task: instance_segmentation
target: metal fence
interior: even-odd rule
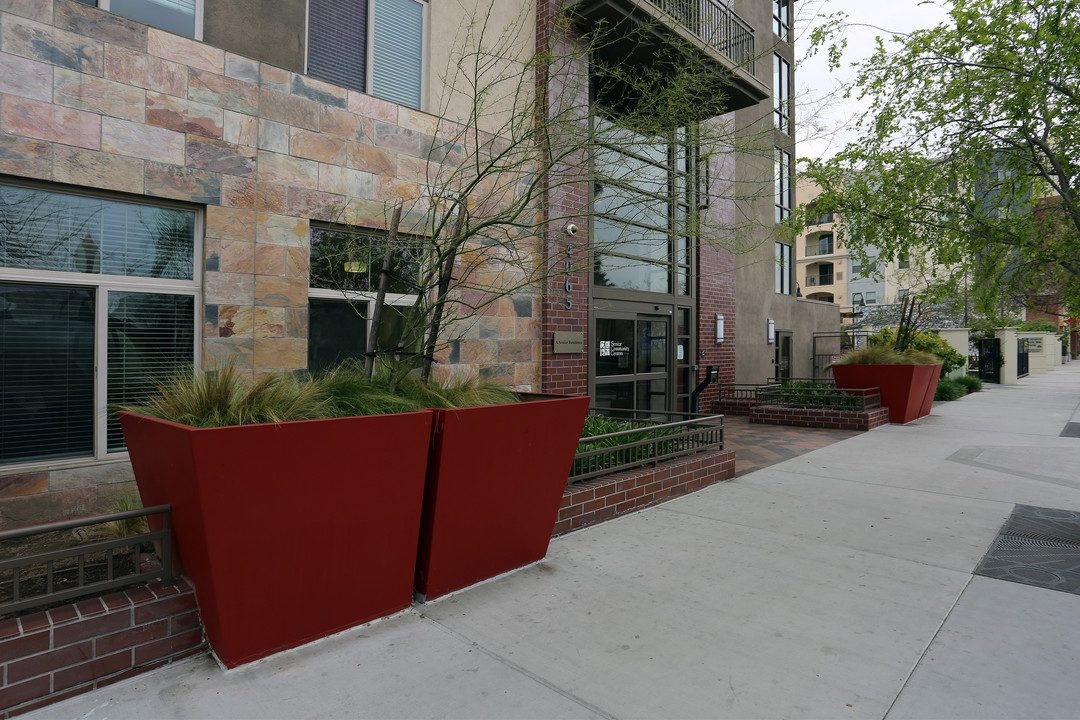
[[[694,454],[723,448],[723,436],[722,415],[710,415],[686,413],[627,411],[623,419],[631,420],[636,427],[622,431],[581,438],[568,481],[573,483],[623,470]],[[590,412],[607,415],[620,412],[605,408],[594,408]],[[666,422],[655,419],[659,416],[690,418]],[[638,420],[639,415],[647,416]]]
[[[779,405],[796,408],[852,410],[862,410],[880,405],[879,395],[875,393],[867,393],[862,390],[846,390],[833,387],[820,388],[768,386],[758,391],[756,405]]]
[[[6,614],[107,591],[157,578],[168,584],[172,584],[170,506],[164,505],[0,531],[0,548],[5,543],[35,538],[50,533],[79,529],[107,523],[121,523],[134,518],[161,515],[161,529],[113,538],[81,543],[55,550],[26,554],[0,561],[0,614]],[[142,562],[146,555],[156,555],[157,561],[151,564]]]
[[[653,4],[674,17],[683,25],[702,40],[737,65],[745,68],[751,73],[755,72],[755,49],[753,28],[733,11],[716,0],[650,0]]]

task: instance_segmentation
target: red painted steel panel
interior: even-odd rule
[[[544,558],[546,553],[590,400],[579,396],[455,410],[436,410],[416,574],[416,590],[428,600]]]
[[[927,388],[940,372],[941,364],[924,365],[843,364],[831,366],[838,389],[849,389],[880,388],[881,405],[889,409],[889,419],[891,423],[906,423],[930,413],[926,402]],[[929,397],[932,405],[933,390]]]
[[[199,429],[124,412],[120,417],[144,505],[172,504],[176,540],[185,570],[194,585],[210,646],[229,668],[406,608],[410,605],[432,413],[426,411],[393,415]]]

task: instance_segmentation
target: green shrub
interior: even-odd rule
[[[241,377],[232,363],[219,368],[202,370],[191,368],[155,383],[156,393],[140,404],[119,406],[118,409],[127,410],[195,427],[216,427],[323,418],[331,412],[325,395],[312,382],[301,382],[289,374],[268,374],[251,381]]]
[[[942,401],[951,401],[966,395],[966,387],[952,379],[946,378],[940,380],[935,393],[934,399]]]
[[[908,353],[919,353],[924,357],[928,354],[934,356],[933,360],[926,359],[918,364],[942,362],[942,377],[958,368],[965,367],[968,359],[937,334],[930,331],[917,331],[914,336],[909,346]],[[869,340],[871,345],[891,347],[895,341],[895,331],[890,328],[884,328],[871,336]]]
[[[964,387],[965,387],[967,393],[977,392],[983,390],[983,381],[978,377],[971,375],[961,375],[953,379]]]

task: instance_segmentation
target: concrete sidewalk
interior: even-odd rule
[[[1067,422],[1080,422],[1080,362],[1008,386],[996,386],[953,403],[937,404],[930,416],[909,425],[880,428],[706,490],[554,540],[545,562],[433,603],[234,671],[222,672],[209,658],[194,659],[45,708],[27,718],[323,718],[346,717],[399,718],[1056,718],[1080,716],[1080,686],[1074,675],[1080,656],[1080,596],[971,575],[1016,503],[1080,511],[1080,439],[1058,437]]]

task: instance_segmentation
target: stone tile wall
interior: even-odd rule
[[[68,0],[1,0],[0,9],[0,172],[16,176],[206,205],[204,240],[204,357],[236,360],[254,371],[288,370],[306,367],[308,263],[310,221],[335,221],[368,228],[385,228],[391,202],[420,196],[436,121],[432,116],[156,29]],[[526,292],[492,305],[485,316],[463,331],[461,344],[443,354],[443,361],[457,362],[525,390],[539,390],[539,296]]]
[[[255,373],[303,368],[307,365],[309,236],[311,221],[333,221],[367,228],[384,229],[394,201],[420,197],[438,118],[137,23],[72,0],[0,0],[0,179],[22,178],[197,204],[204,207],[202,287],[203,356],[206,361],[233,360]],[[481,317],[448,330],[447,339],[454,340],[439,357],[442,363],[526,390],[540,390],[540,291],[525,290],[486,306]],[[0,475],[0,525],[52,520],[73,514],[108,510],[114,496],[131,490],[129,472],[104,479],[92,468]]]

